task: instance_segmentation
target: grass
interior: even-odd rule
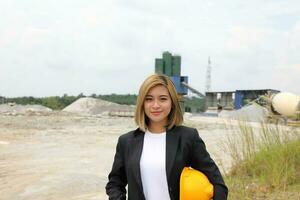
[[[272,125],[262,124],[258,131],[245,122],[240,122],[237,132],[228,137],[225,146],[229,153],[232,159],[232,167],[225,177],[226,182],[229,188],[229,199],[247,200],[258,199],[268,199],[272,200],[279,199],[300,199],[300,133],[299,129],[282,127]]]

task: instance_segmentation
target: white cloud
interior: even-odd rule
[[[164,0],[144,1],[131,0],[127,1],[114,0],[92,1],[75,0],[47,1],[12,1],[0,1],[0,53],[1,57],[0,62],[0,79],[5,85],[0,86],[0,95],[60,95],[64,93],[77,94],[81,92],[86,93],[136,93],[140,83],[145,76],[154,71],[154,59],[161,56],[162,51],[168,50],[182,56],[182,74],[189,76],[191,85],[200,90],[204,89],[205,74],[208,56],[211,56],[213,67],[212,81],[213,88],[219,90],[257,88],[279,88],[286,90],[293,88],[297,85],[295,66],[299,66],[299,59],[298,52],[300,45],[300,4],[298,0],[276,1],[266,1],[262,2],[257,0],[248,2],[235,0],[216,2],[206,0],[196,1],[168,1]],[[283,79],[285,73],[280,73],[284,67],[288,75],[295,78]],[[278,82],[275,77],[280,77],[285,82]]]

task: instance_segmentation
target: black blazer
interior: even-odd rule
[[[196,129],[190,128],[183,126],[177,126],[166,132],[166,172],[169,191],[171,200],[179,200],[179,184],[181,172],[185,166],[190,166],[195,169],[199,170],[205,174],[214,186],[214,200],[226,200],[228,191],[218,168],[207,151],[203,140],[200,138]],[[140,160],[143,146],[144,132],[139,129],[137,129],[119,137],[113,164],[112,169],[108,177],[109,180],[106,186],[106,192],[109,197],[109,200],[126,200],[126,186],[128,183],[128,200],[145,200],[142,187],[140,167]]]

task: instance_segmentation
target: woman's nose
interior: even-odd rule
[[[153,107],[155,108],[160,107],[159,101],[155,100],[154,99]]]

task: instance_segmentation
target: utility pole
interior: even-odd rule
[[[209,56],[208,58],[208,64],[206,74],[206,79],[205,88],[205,92],[210,92],[211,90],[211,61]]]

